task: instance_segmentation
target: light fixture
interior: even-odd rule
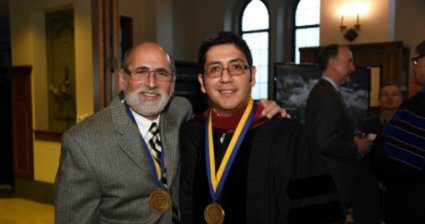
[[[344,15],[342,15],[341,20],[340,30],[343,34],[343,37],[350,42],[354,41],[357,37],[359,34],[360,28],[361,26],[359,22],[359,13],[357,13],[356,19],[356,23],[351,27],[346,27],[348,26],[344,25]]]
[[[361,27],[360,20],[360,15],[364,15],[367,10],[368,7],[367,2],[363,1],[352,1],[350,5],[350,3],[341,7],[340,9],[341,11],[341,22],[339,27],[341,32],[342,34],[343,32],[343,37],[350,42],[354,41],[357,37],[359,35],[360,27]],[[348,21],[354,21],[355,18],[355,24],[351,26],[344,24],[344,18]]]

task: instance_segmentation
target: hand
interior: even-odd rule
[[[270,119],[271,118],[275,115],[280,113],[280,116],[286,118],[290,118],[291,116],[287,113],[285,109],[280,107],[275,101],[271,101],[264,99],[260,99],[259,102],[264,106],[264,110],[262,111],[262,115],[265,116]]]
[[[361,138],[356,136],[354,138],[355,145],[356,143],[358,153],[359,155],[363,155],[367,153],[369,153],[370,149],[372,145],[372,140],[366,137],[365,138]]]

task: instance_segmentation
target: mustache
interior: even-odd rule
[[[153,94],[162,96],[165,94],[158,88],[154,88],[154,89],[143,87],[141,87],[137,89],[136,92],[140,94]]]

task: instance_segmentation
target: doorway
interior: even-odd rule
[[[11,91],[10,87],[11,87],[10,77],[8,69],[11,65],[11,54],[10,37],[9,14],[8,9],[9,5],[7,0],[0,0],[0,77],[0,152],[0,197],[3,197],[13,191],[14,184],[13,163],[12,138],[12,134]]]
[[[14,181],[13,170],[13,164],[12,141],[12,129],[11,102],[10,78],[5,69],[0,69],[0,105],[2,105],[0,111],[0,140],[1,144],[0,151],[0,192],[8,192],[13,190]]]

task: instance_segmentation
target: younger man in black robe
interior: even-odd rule
[[[180,194],[182,223],[322,223],[343,223],[342,212],[331,177],[322,173],[320,158],[310,154],[306,147],[301,146],[302,136],[300,126],[292,120],[279,117],[269,120],[261,116],[262,106],[251,99],[251,90],[255,83],[256,68],[252,64],[252,56],[246,42],[231,32],[221,32],[204,42],[199,51],[199,73],[198,78],[202,91],[208,95],[210,108],[201,116],[190,121],[183,126],[181,132],[181,145],[182,169]],[[312,167],[316,168],[313,176]]]

